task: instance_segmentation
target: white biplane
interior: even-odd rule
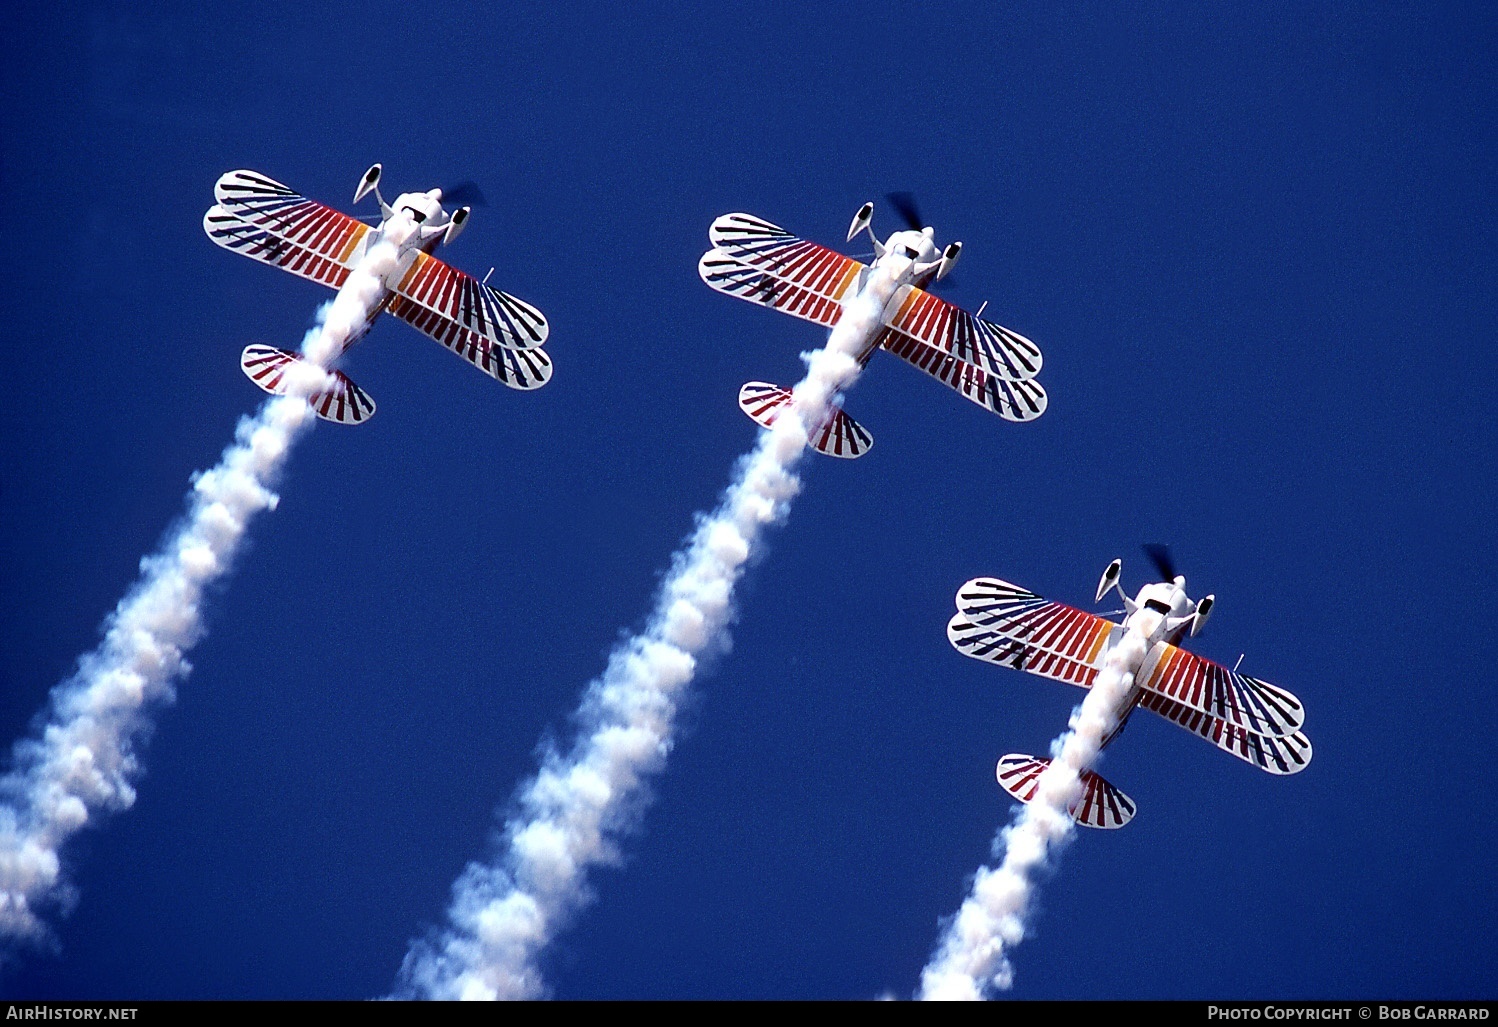
[[[449,213],[442,208],[442,189],[400,194],[392,205],[385,202],[378,189],[382,166],[376,163],[361,177],[353,202],[373,191],[380,207],[381,223],[374,227],[302,196],[257,172],[241,170],[225,173],[214,186],[217,203],[204,214],[204,229],[215,244],[336,289],[342,287],[359,261],[378,241],[395,242],[398,256],[395,268],[383,276],[384,292],[376,298],[366,323],[345,341],[344,351],[360,339],[383,310],[395,315],[512,389],[530,390],[544,385],[552,375],[552,361],[541,348],[550,328],[538,309],[451,267],[430,254],[440,244],[452,242],[469,221],[471,206],[463,206]],[[343,424],[363,423],[375,412],[373,400],[341,371],[332,371],[336,384],[309,399],[318,417]],[[271,394],[285,394],[287,366],[304,358],[293,352],[254,344],[242,351],[241,368],[254,383]]]
[[[1131,601],[1120,587],[1121,560],[1112,561],[1099,583],[1097,601],[1114,588],[1124,600],[1126,617],[1122,624],[1046,599],[1010,583],[991,578],[976,578],[964,584],[955,597],[958,611],[948,625],[948,639],[958,651],[973,658],[1087,688],[1093,684],[1111,647],[1129,630],[1138,631],[1147,641],[1146,652],[1117,716],[1117,725],[1103,742],[1104,747],[1116,737],[1136,708],[1143,707],[1271,774],[1290,775],[1306,768],[1312,756],[1312,744],[1302,732],[1304,709],[1298,699],[1287,691],[1177,648],[1183,634],[1197,635],[1212,610],[1213,595],[1194,602],[1186,594],[1184,577],[1176,575],[1164,547],[1148,547],[1166,581],[1144,585]],[[1090,828],[1122,828],[1136,813],[1134,801],[1093,771],[1082,774],[1083,792],[1070,811],[1075,821]],[[1010,753],[996,767],[997,782],[1013,797],[1028,804],[1036,795],[1040,774],[1050,765],[1050,759]]]
[[[954,306],[926,291],[927,286],[945,277],[959,257],[962,243],[954,242],[938,252],[932,227],[924,227],[908,193],[888,197],[911,226],[881,243],[870,228],[874,203],[866,203],[854,216],[847,240],[866,230],[874,245],[873,267],[806,240],[751,215],[736,212],[717,218],[710,227],[711,248],[699,261],[699,275],[707,285],[720,292],[833,328],[841,318],[844,299],[862,292],[874,269],[885,270],[894,278],[895,290],[883,305],[879,325],[855,358],[864,365],[880,347],[897,355],[984,408],[1008,420],[1022,423],[1039,417],[1048,405],[1045,391],[1034,379],[1043,364],[1040,349],[1025,337]],[[812,427],[810,445],[826,455],[855,459],[871,449],[872,435],[836,406],[824,424]],[[756,423],[768,428],[791,398],[790,390],[765,382],[749,382],[740,389],[739,406]]]

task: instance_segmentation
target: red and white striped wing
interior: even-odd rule
[[[878,345],[952,388],[966,398],[1005,419],[1014,422],[1028,422],[1042,415],[1048,404],[1048,397],[1043,387],[1034,380],[1012,381],[994,374],[975,364],[964,361],[942,349],[887,327],[879,338]]]
[[[1142,689],[1256,735],[1286,737],[1304,725],[1305,711],[1299,700],[1289,692],[1261,680],[1238,674],[1221,665],[1161,641],[1151,648],[1137,676]]]
[[[825,247],[812,243],[751,215],[738,213],[721,216],[710,226],[709,237],[715,247],[699,260],[699,274],[705,283],[719,291],[832,328],[841,316],[841,301],[851,288],[855,290],[865,265]]]
[[[402,296],[393,296],[387,308],[389,312],[445,346],[487,374],[509,387],[521,390],[533,390],[546,384],[552,376],[553,366],[549,356],[542,348],[512,349],[497,345],[490,340],[468,330],[453,319],[445,317]]]
[[[205,229],[217,244],[336,288],[342,284],[370,227],[350,216],[301,196],[282,184],[253,171],[239,170],[222,175],[215,186],[216,205],[205,217]],[[230,218],[249,228],[234,226]]]
[[[985,321],[919,288],[907,285],[902,287],[888,303],[883,316],[884,323],[902,335],[1006,381],[1022,381],[1034,378],[1042,367],[1041,350],[1027,338],[993,323]]]
[[[412,264],[392,287],[397,294],[497,346],[521,350],[537,348],[548,338],[549,326],[543,314],[533,306],[510,295],[490,288],[474,278],[423,252],[418,252]]]
[[[324,256],[309,248],[290,242],[268,230],[246,222],[222,206],[215,205],[206,212],[203,223],[205,231],[211,240],[222,247],[336,289],[342,286],[350,273],[348,265]],[[354,222],[360,240],[367,229],[362,223]]]
[[[1227,721],[1166,698],[1157,692],[1145,691],[1140,694],[1139,705],[1154,712],[1206,740],[1222,750],[1275,775],[1289,775],[1303,770],[1310,762],[1313,752],[1309,739],[1300,731],[1281,736],[1270,736],[1253,733]]]
[[[950,643],[960,652],[973,658],[1085,688],[1091,687],[1100,667],[1100,663],[1089,663],[1044,650],[997,629],[977,623],[959,612],[949,622],[947,632]]]
[[[949,641],[966,655],[1089,688],[1113,634],[1122,627],[1106,619],[1044,598],[1003,580],[983,577],[970,580],[958,590],[956,601],[959,612],[948,626]]]

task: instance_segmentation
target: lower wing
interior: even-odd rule
[[[506,348],[468,330],[456,321],[421,306],[401,296],[394,296],[387,308],[389,312],[445,346],[487,374],[509,387],[522,390],[532,390],[545,385],[552,376],[553,366],[548,354],[540,348],[521,350]]]
[[[1000,630],[978,623],[959,612],[950,621],[947,630],[949,641],[958,651],[969,657],[1085,688],[1091,687],[1099,671],[1100,662],[1089,662],[1050,651],[1020,640]]]
[[[1170,700],[1156,692],[1144,691],[1140,695],[1139,705],[1154,712],[1206,740],[1218,748],[1254,765],[1271,774],[1286,775],[1297,773],[1308,765],[1312,757],[1312,746],[1308,738],[1301,732],[1280,736],[1267,736],[1248,731],[1223,719]]]
[[[841,301],[858,283],[867,265],[827,248],[795,236],[779,227],[748,214],[736,213],[718,217],[710,227],[709,236],[714,248],[699,260],[699,274],[707,285],[717,290],[830,327],[836,324],[841,314]]]
[[[829,328],[838,322],[842,311],[840,299],[822,295],[812,289],[786,282],[769,273],[743,263],[721,250],[714,249],[705,253],[699,261],[699,275],[708,286],[722,293],[793,315]]]
[[[1041,350],[1027,338],[991,322],[985,321],[915,286],[905,285],[898,291],[886,306],[883,316],[886,325],[907,338],[933,348],[959,361],[976,366],[992,376],[1009,381],[1029,380],[1037,375],[1042,365]]]
[[[1284,736],[1295,732],[1304,724],[1305,712],[1301,703],[1293,694],[1261,680],[1241,675],[1216,663],[1163,642],[1153,646],[1136,676],[1142,688],[1181,705],[1227,722],[1243,730],[1257,735]]]
[[[216,204],[206,212],[203,223],[205,231],[211,240],[222,247],[336,289],[342,286],[350,273],[349,265],[310,248],[287,240],[265,229],[244,221],[231,211]],[[367,230],[367,226],[357,223],[359,229]]]
[[[282,184],[253,171],[239,170],[222,175],[215,185],[216,208],[265,233],[284,244],[331,262],[346,269],[350,267],[361,244],[370,230],[369,226],[346,214],[301,196]]]
[[[424,252],[419,252],[410,266],[392,286],[393,291],[410,302],[460,326],[496,346],[523,350],[538,347],[544,343],[549,333],[548,322],[538,309],[511,295],[494,290],[471,276]]]
[[[1011,583],[994,578],[980,577],[967,581],[956,593],[956,603],[960,616],[999,638],[1007,639],[1038,651],[1053,654],[1089,667],[1100,667],[1110,637],[1120,626],[1102,617],[1047,599]]]
[[[940,348],[925,343],[892,328],[886,328],[880,338],[878,345],[952,388],[964,397],[1007,420],[1015,422],[1028,422],[1044,414],[1049,399],[1043,387],[1033,380],[1013,381],[994,374],[977,365],[963,360]]]

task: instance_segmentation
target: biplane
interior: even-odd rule
[[[383,292],[374,299],[367,321],[344,342],[341,353],[361,339],[381,313],[388,312],[426,334],[500,382],[514,389],[529,390],[545,385],[552,375],[552,362],[541,347],[550,331],[545,317],[534,307],[431,256],[437,245],[451,243],[470,220],[471,205],[445,211],[441,189],[401,194],[389,205],[380,193],[381,164],[375,164],[361,177],[353,202],[357,203],[373,190],[380,209],[380,223],[373,226],[302,196],[282,184],[254,171],[240,170],[224,174],[215,185],[216,204],[206,212],[203,224],[208,236],[219,246],[339,290],[362,259],[377,242],[388,240],[396,246],[397,265],[382,277]],[[344,425],[366,422],[376,409],[371,397],[340,371],[329,371],[334,384],[308,398],[318,416]],[[241,369],[259,388],[283,396],[288,388],[288,367],[306,358],[294,352],[254,344],[242,351]]]
[[[1047,395],[1035,378],[1043,364],[1040,349],[1024,336],[974,315],[926,291],[948,274],[960,255],[962,244],[954,241],[938,252],[932,227],[924,226],[908,193],[889,196],[910,227],[881,242],[871,229],[873,202],[866,203],[853,218],[847,239],[865,230],[873,244],[875,259],[871,266],[801,238],[749,214],[733,213],[715,219],[708,234],[713,248],[702,256],[697,270],[705,283],[717,291],[808,320],[832,330],[841,320],[847,300],[865,293],[880,271],[879,322],[854,357],[864,366],[879,348],[900,357],[977,404],[1007,420],[1021,422],[1037,419],[1046,409]],[[835,405],[822,425],[808,425],[811,446],[826,455],[854,459],[872,448],[872,435]],[[792,399],[792,391],[767,382],[749,382],[740,389],[739,406],[754,422],[768,428]]]
[[[1111,649],[1129,631],[1138,631],[1146,641],[1143,659],[1133,670],[1133,683],[1116,714],[1117,724],[1103,741],[1104,747],[1117,737],[1136,708],[1144,708],[1271,774],[1290,775],[1305,769],[1312,756],[1312,744],[1301,731],[1305,712],[1299,700],[1287,691],[1178,648],[1185,633],[1195,636],[1206,622],[1216,599],[1211,595],[1193,603],[1162,546],[1149,548],[1165,580],[1144,585],[1132,600],[1122,591],[1120,559],[1110,563],[1099,584],[1096,600],[1115,588],[1126,605],[1122,624],[1044,598],[1015,585],[993,578],[976,578],[963,585],[955,597],[958,610],[946,629],[951,644],[965,656],[1090,689]],[[1133,800],[1090,769],[1082,775],[1083,792],[1069,812],[1080,825],[1106,829],[1123,827],[1137,811]],[[1014,798],[1027,803],[1035,797],[1040,776],[1051,760],[1022,754],[1006,754],[996,765],[997,782]]]

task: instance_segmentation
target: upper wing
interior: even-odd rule
[[[395,292],[418,306],[456,324],[494,345],[523,350],[538,347],[547,339],[549,324],[539,310],[511,295],[494,290],[466,273],[457,270],[424,252],[418,252],[414,261],[393,287]]]
[[[841,314],[841,300],[858,282],[867,265],[793,235],[772,224],[744,213],[719,216],[710,227],[709,236],[714,248],[699,260],[699,274],[705,283],[716,290],[830,327],[836,324]]]
[[[985,321],[919,288],[907,285],[902,287],[885,307],[883,323],[903,335],[1004,380],[1019,381],[1035,378],[1042,366],[1041,350],[1028,339],[996,324]]]
[[[369,226],[346,214],[304,198],[287,187],[253,171],[239,170],[222,175],[214,187],[218,204],[205,219],[205,230],[221,245],[329,285],[328,275],[309,272],[302,267],[324,260],[345,270],[350,268],[361,243],[370,230]],[[264,242],[251,242],[244,231],[235,232],[223,215],[227,215],[268,235]],[[261,251],[274,251],[278,246],[291,248],[293,255],[285,260],[261,255]],[[222,235],[216,235],[209,219],[216,219]]]
[[[1046,599],[1010,583],[990,578],[976,578],[966,583],[957,593],[958,613],[948,625],[948,637],[955,648],[969,656],[1084,687],[1091,687],[1110,638],[1121,627],[1107,619]]]
[[[539,388],[551,379],[553,368],[549,355],[539,347],[525,350],[502,347],[468,330],[456,321],[421,306],[402,296],[394,296],[386,310],[438,341],[483,371],[509,387],[524,390]]]
[[[1268,736],[1255,733],[1211,715],[1166,698],[1159,693],[1147,690],[1140,695],[1139,706],[1149,709],[1205,739],[1221,749],[1274,775],[1296,774],[1310,763],[1313,752],[1309,739],[1299,731],[1281,736]]]
[[[1001,377],[963,360],[938,347],[927,344],[892,328],[885,328],[877,344],[952,388],[966,398],[1009,421],[1022,422],[1033,420],[1043,414],[1048,404],[1048,397],[1043,387],[1034,380],[1014,381]]]
[[[1299,700],[1289,692],[1257,679],[1238,674],[1225,667],[1164,642],[1153,646],[1136,678],[1144,690],[1257,735],[1284,736],[1292,734],[1304,724],[1305,712]]]

